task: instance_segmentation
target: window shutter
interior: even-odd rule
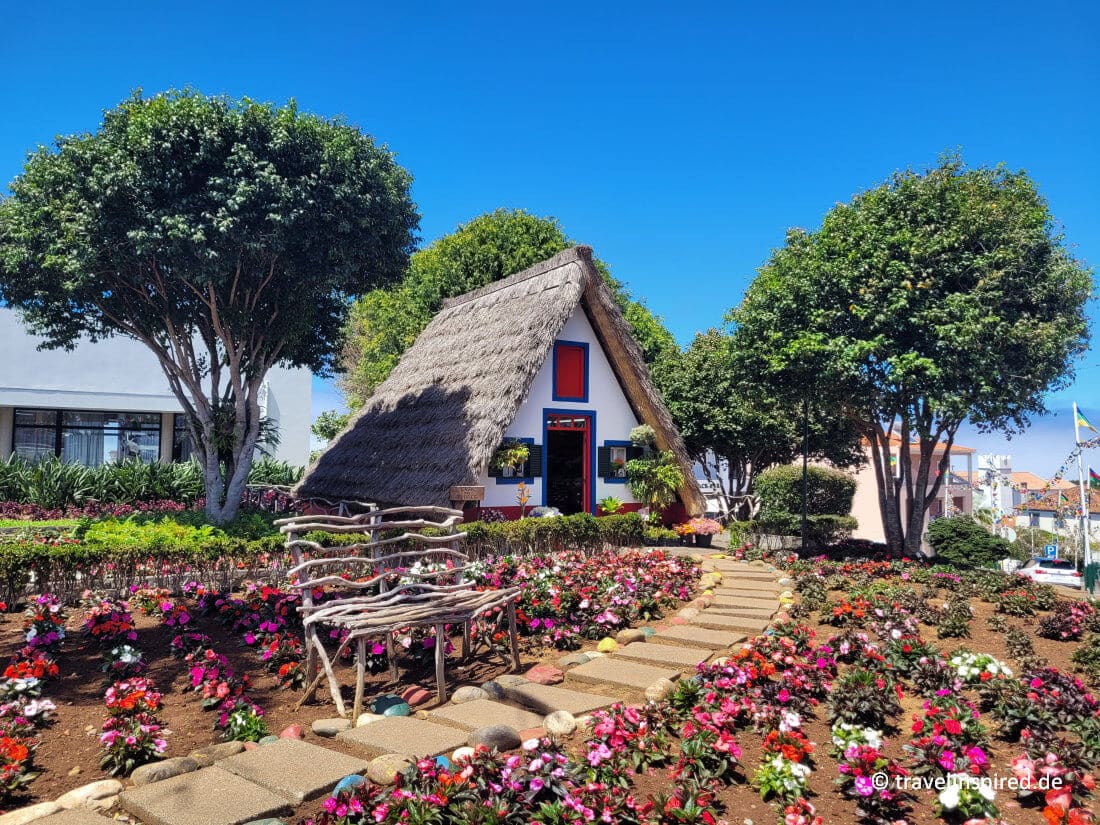
[[[528,444],[529,456],[526,468],[527,472],[526,477],[541,477],[542,473],[542,446],[537,444]]]
[[[603,478],[607,478],[612,476],[611,459],[611,448],[607,446],[597,448],[597,476]]]

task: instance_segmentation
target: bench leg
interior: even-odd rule
[[[356,684],[353,707],[352,724],[356,725],[362,712],[366,670],[366,638],[360,638],[357,643]]]
[[[436,634],[435,647],[435,664],[437,687],[437,700],[441,705],[447,701],[447,695],[445,677],[445,649],[446,645],[445,624],[437,624],[435,627]]]
[[[305,639],[305,645],[307,653],[306,662],[306,678],[310,680],[311,687],[306,692],[301,701],[310,701],[314,698],[319,675],[318,656],[311,637],[308,633]]]
[[[387,656],[389,661],[391,678],[394,682],[398,682],[398,669],[393,631],[388,631],[386,635],[386,640]]]
[[[507,608],[510,640],[514,671],[520,670],[520,659],[516,612],[516,607],[514,602],[510,602]]]

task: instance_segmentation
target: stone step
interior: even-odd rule
[[[729,596],[716,593],[712,602],[712,608],[725,607],[754,608],[752,609],[776,609],[780,605],[777,598],[741,596]]]
[[[732,607],[728,606],[720,607],[711,607],[707,608],[706,613],[718,616],[739,616],[742,618],[756,618],[769,619],[779,612],[779,605],[775,605],[767,608],[759,607]]]
[[[759,567],[740,565],[736,563],[726,563],[719,561],[714,564],[713,570],[708,572],[716,571],[722,573],[724,577],[737,577],[761,579],[775,580],[777,576],[775,572]]]
[[[713,590],[716,595],[726,595],[742,593],[754,594],[758,597],[766,597],[780,592],[779,586],[773,581],[759,581],[748,579],[723,579],[720,585]]]
[[[770,625],[770,616],[766,618],[755,618],[740,616],[723,615],[709,610],[701,613],[690,621],[691,625],[709,629],[742,631],[755,634],[762,632]]]
[[[275,742],[250,751],[243,752],[220,761],[217,766],[298,804],[317,798],[329,792],[346,775],[365,772],[368,766],[366,759],[353,757],[330,749],[295,739],[280,739]]]
[[[336,738],[364,754],[369,759],[392,753],[406,755],[415,759],[447,753],[466,744],[468,731],[453,726],[410,717],[386,717],[361,726],[339,733]]]
[[[654,643],[696,647],[712,651],[717,651],[727,649],[745,640],[746,635],[724,630],[715,630],[689,625],[682,626],[672,626],[658,632],[649,640]]]
[[[682,669],[694,669],[697,664],[710,658],[710,652],[698,647],[682,647],[669,644],[654,644],[643,642],[634,642],[616,651],[613,656],[649,663],[678,667]]]
[[[764,590],[779,590],[779,583],[778,578],[770,573],[767,575],[744,575],[728,573],[722,577],[722,581],[718,582],[718,587],[749,587],[764,588]]]
[[[616,685],[639,691],[644,691],[660,678],[675,680],[682,674],[679,670],[659,667],[611,657],[602,657],[572,668],[567,674],[567,681],[587,683]]]
[[[619,700],[614,698],[558,687],[530,683],[504,689],[507,700],[523,706],[537,713],[547,715],[558,710],[564,710],[576,716],[587,714],[595,710],[609,706]]]
[[[519,731],[531,729],[542,725],[544,715],[537,715],[532,712],[490,700],[480,699],[456,705],[448,705],[429,711],[427,719],[467,730],[474,730],[494,725],[507,725]]]
[[[149,784],[126,789],[120,796],[120,805],[128,813],[146,825],[237,825],[290,812],[292,807],[286,798],[247,780],[217,765]]]

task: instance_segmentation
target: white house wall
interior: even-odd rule
[[[553,354],[551,350],[535,378],[526,401],[522,404],[513,423],[506,429],[504,438],[532,438],[536,444],[543,444],[543,409],[550,409],[596,413],[592,442],[598,448],[607,440],[627,441],[631,430],[639,424],[631,408],[583,309],[578,307],[557,340],[589,343],[589,386],[588,403],[553,400]],[[515,483],[497,483],[497,479],[484,475],[476,482],[486,488],[482,507],[517,507]],[[595,496],[597,501],[611,495],[626,503],[636,502],[627,484],[597,478],[594,466],[591,471],[596,484]],[[543,478],[534,476],[528,507],[541,505],[543,498]]]
[[[142,343],[124,338],[113,338],[93,344],[83,342],[72,353],[61,350],[37,350],[40,340],[26,332],[15,311],[0,306],[0,458],[11,454],[14,407],[162,413],[162,459],[171,458],[171,414],[182,411],[154,355]],[[311,392],[312,377],[308,370],[276,368],[268,372],[268,415],[277,420],[281,439],[275,457],[301,467],[308,463]],[[169,449],[165,458],[165,443]]]

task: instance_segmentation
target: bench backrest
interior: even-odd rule
[[[425,590],[442,592],[468,587],[463,572],[470,559],[459,549],[464,536],[456,527],[462,522],[462,511],[441,507],[408,507],[374,511],[353,515],[302,515],[275,521],[293,558],[293,566],[288,572],[291,587],[300,590],[305,608],[313,607],[312,591],[321,586],[338,595],[366,597],[396,591],[412,591],[417,584]],[[317,531],[347,538],[345,542],[330,547],[304,537]],[[427,535],[421,532],[430,528],[436,535]]]

